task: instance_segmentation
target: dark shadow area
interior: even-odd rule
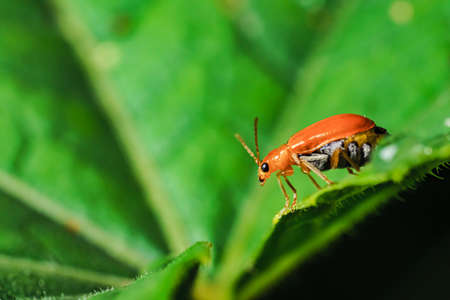
[[[433,172],[446,179],[440,179],[428,174],[424,181],[417,184],[416,190],[409,190],[400,194],[401,200],[392,199],[389,203],[378,210],[376,214],[368,217],[351,232],[343,236],[328,249],[316,256],[296,270],[275,287],[264,295],[261,299],[402,299],[449,299],[448,279],[450,278],[450,233],[449,200],[450,169],[443,169]]]
[[[193,299],[192,296],[192,289],[199,270],[199,264],[196,264],[196,265],[189,269],[187,273],[186,274],[185,273],[181,282],[175,291],[174,298],[172,299],[182,300],[186,300]]]

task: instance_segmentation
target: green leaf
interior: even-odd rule
[[[198,299],[254,298],[312,256],[428,171],[450,159],[450,101],[448,55],[449,5],[436,1],[344,1],[338,4],[322,1],[123,1],[49,0],[44,2],[26,1],[26,5],[0,4],[0,136],[3,142],[0,151],[0,297],[87,297],[100,290],[99,298],[174,298],[179,290]],[[259,116],[262,155],[285,142],[296,131],[327,116],[347,112],[365,114],[391,133],[376,150],[372,162],[355,178],[340,169],[327,173],[337,184],[317,192],[306,177],[297,172],[292,179],[301,196],[296,210],[282,216],[274,227],[271,221],[285,202],[274,178],[261,189],[257,184],[253,162],[232,135],[238,131],[253,149],[252,118]],[[209,240],[214,248],[211,266],[195,270],[209,255],[209,244],[198,243],[167,265],[169,260],[195,242]],[[134,280],[143,269],[151,273]]]
[[[139,278],[132,284],[120,289],[105,292],[88,298],[97,300],[102,299],[156,299],[160,300],[167,299],[171,299],[176,296],[176,289],[179,287],[183,280],[187,280],[186,276],[193,270],[197,270],[199,266],[210,261],[210,254],[211,244],[206,242],[198,242],[170,262],[162,269],[158,271],[150,271]],[[179,291],[186,297],[189,291]]]
[[[1,97],[0,118],[0,137],[3,142],[0,148],[0,226],[1,282],[0,295],[30,296],[57,295],[64,293],[82,293],[97,287],[110,286],[127,281],[152,260],[160,258],[167,249],[152,213],[147,210],[139,187],[135,182],[111,132],[95,104],[68,46],[62,40],[57,30],[49,20],[41,4],[31,1],[28,6],[20,6],[10,3],[1,3],[0,50],[0,93]]]
[[[284,1],[258,0],[249,1],[222,1],[222,5],[232,21],[243,48],[256,63],[273,76],[288,90],[294,85],[299,66],[304,59],[308,57],[309,51],[314,48],[314,44],[328,31],[334,15],[333,6],[337,2],[327,1],[296,1],[292,0]]]
[[[120,287],[129,283],[131,279],[105,273],[101,273],[77,267],[73,267],[61,265],[53,261],[46,262],[14,257],[15,256],[0,255],[0,293],[2,297],[11,298],[28,296],[39,297],[57,295],[87,293],[100,288],[109,288],[112,286]],[[70,245],[70,242],[59,239],[60,244]],[[93,262],[98,265],[101,260]],[[116,270],[112,270],[111,273],[116,272]],[[70,257],[66,253],[65,256]]]

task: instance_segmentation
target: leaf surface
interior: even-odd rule
[[[102,299],[155,299],[161,300],[166,299],[173,299],[176,295],[178,289],[183,280],[189,280],[185,277],[192,271],[196,271],[201,265],[210,261],[210,256],[211,244],[206,242],[198,242],[170,262],[160,270],[156,271],[150,271],[137,280],[133,283],[123,288],[105,292],[88,298],[97,300]],[[180,297],[188,297],[190,290],[179,290]],[[194,277],[197,272],[194,272]]]
[[[54,0],[41,3],[27,1],[27,5],[1,4],[0,17],[0,137],[3,142],[0,153],[0,297],[88,296],[101,289],[96,298],[174,298],[179,290],[190,294],[198,266],[209,256],[209,244],[199,243],[184,252],[188,245],[205,240],[212,242],[214,252],[211,266],[200,269],[200,277],[195,281],[194,296],[199,299],[255,298],[295,267],[312,256],[425,173],[449,159],[450,99],[448,57],[449,5],[436,1],[346,1],[338,4],[324,1],[116,1]],[[326,172],[338,184],[318,191],[298,170],[292,178],[301,200],[296,210],[281,217],[274,227],[271,220],[285,202],[274,178],[260,189],[255,176],[256,166],[232,135],[238,131],[253,150],[252,118],[260,117],[260,144],[263,155],[286,141],[290,135],[316,121],[335,114],[351,112],[365,115],[390,132],[358,177],[349,176],[344,170]],[[139,270],[153,271],[132,283]],[[183,252],[171,264],[166,261]]]
[[[63,293],[82,293],[95,287],[117,285],[122,279],[126,281],[152,260],[160,258],[167,250],[154,217],[147,209],[139,187],[135,182],[111,132],[94,102],[78,66],[74,61],[70,48],[62,41],[58,31],[49,20],[42,4],[30,1],[28,6],[19,6],[7,2],[1,4],[0,48],[0,93],[1,97],[0,118],[0,137],[3,142],[0,148],[0,215],[1,295],[31,296],[56,295]],[[74,280],[69,284],[61,284],[68,278]]]

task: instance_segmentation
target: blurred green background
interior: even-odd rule
[[[210,257],[211,262],[201,268],[196,284],[180,285],[199,299],[254,298],[271,286],[282,285],[279,280],[365,216],[415,182],[424,173],[449,160],[450,97],[449,82],[450,33],[450,5],[448,1],[404,1],[246,0],[188,1],[24,0],[19,3],[4,1],[0,4],[0,225],[0,298],[85,295],[112,287],[123,287],[145,272],[160,272],[148,289],[141,289],[145,284],[102,296],[127,298],[127,290],[135,290],[135,297],[174,298],[178,283],[195,274],[192,270]],[[286,141],[293,133],[314,122],[338,113],[364,114],[392,133],[358,179],[338,169],[326,175],[343,184],[318,196],[312,184],[297,171],[292,180],[304,200],[303,208],[318,207],[292,220],[298,231],[288,230],[289,219],[272,232],[272,217],[281,209],[284,200],[273,178],[262,189],[257,185],[256,166],[232,135],[238,131],[253,149],[253,117],[260,117],[259,139],[262,156]],[[345,224],[309,252],[304,249],[338,224]],[[167,262],[199,240],[213,244],[197,244],[165,269]],[[357,211],[360,202],[371,206]],[[330,210],[335,204],[347,210]],[[449,191],[442,183],[436,190]]]

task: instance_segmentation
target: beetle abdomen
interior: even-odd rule
[[[348,156],[360,167],[366,164],[370,159],[373,147],[369,144],[365,143],[361,146],[359,146],[354,142],[348,144],[347,149],[344,148],[344,144],[345,140],[344,139],[332,142],[328,144],[323,146],[315,152],[308,155],[303,155],[299,154],[298,157],[304,159],[312,164],[321,171],[325,171],[331,169],[331,158],[333,154],[336,150],[340,149],[347,152]],[[338,161],[337,168],[346,168],[351,167],[350,163],[346,160],[340,157]]]
[[[318,169],[321,171],[329,170],[330,168],[330,156],[326,154],[314,153],[310,154],[304,155],[298,153],[298,158],[305,160],[313,165]]]

